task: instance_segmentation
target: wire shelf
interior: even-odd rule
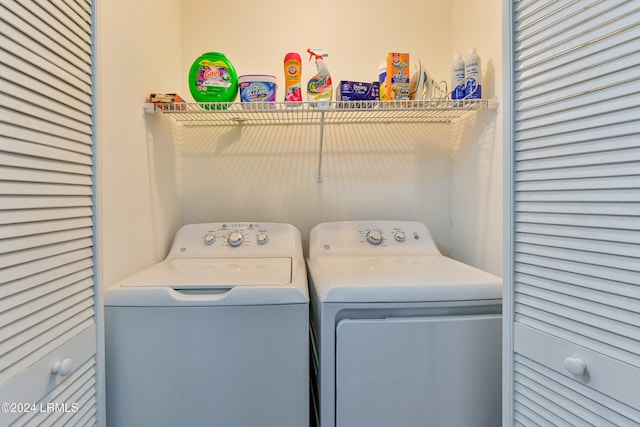
[[[317,181],[322,182],[322,165],[325,124],[407,123],[449,123],[473,111],[495,109],[499,103],[495,100],[482,99],[468,100],[452,100],[444,98],[432,98],[425,100],[393,101],[328,101],[292,103],[284,102],[258,103],[197,103],[175,102],[160,103],[144,102],[143,109],[145,113],[160,113],[169,114],[178,123],[194,126],[275,125],[308,124],[319,125],[319,137]]]
[[[463,116],[471,111],[493,109],[497,108],[497,101],[485,99],[465,100],[454,100],[439,98],[424,100],[400,101],[330,101],[289,103],[288,102],[252,103],[187,103],[183,102],[173,103],[144,103],[144,111],[148,113],[159,112],[168,114],[178,122],[194,125],[265,125],[361,123],[423,123],[434,122],[447,123]]]

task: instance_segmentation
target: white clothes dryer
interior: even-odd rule
[[[442,255],[438,250],[426,226],[418,222],[394,221],[357,221],[320,224],[311,230],[308,265],[311,304],[312,390],[316,416],[320,427],[441,427],[494,427],[501,425],[501,314],[502,282],[500,278]]]
[[[309,419],[308,287],[299,231],[291,225],[271,223],[209,223],[186,225],[179,230],[166,259],[105,291],[107,424],[116,427],[205,426],[242,427],[253,426],[292,427],[308,426]]]

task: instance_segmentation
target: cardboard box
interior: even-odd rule
[[[410,88],[410,68],[409,53],[404,53],[390,52],[387,57],[387,71],[385,84],[386,86],[386,100],[409,100]]]
[[[339,107],[343,108],[347,107],[360,108],[372,108],[379,99],[379,82],[366,82],[344,81],[344,80],[340,82],[337,94],[337,101],[356,101],[356,103],[339,103]]]

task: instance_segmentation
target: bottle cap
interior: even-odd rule
[[[301,61],[301,58],[299,54],[295,52],[290,52],[286,54],[284,60],[285,61],[289,60],[294,59],[298,61]]]

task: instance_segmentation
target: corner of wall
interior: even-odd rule
[[[99,45],[96,61],[99,80],[97,85],[98,145],[98,183],[97,194],[99,214],[101,282],[107,286],[158,260],[169,245],[173,234],[170,225],[176,225],[181,215],[177,192],[164,189],[172,180],[155,171],[174,170],[170,139],[158,135],[166,135],[162,121],[144,116],[142,110],[143,99],[151,92],[172,92],[178,87],[181,76],[179,62],[170,59],[180,57],[181,46],[178,16],[181,4],[173,0],[148,0],[133,2],[115,0],[107,2],[98,2],[97,11]],[[166,23],[170,23],[170,31],[166,31]],[[158,198],[156,194],[164,194],[165,198]],[[160,218],[155,212],[162,212]]]

